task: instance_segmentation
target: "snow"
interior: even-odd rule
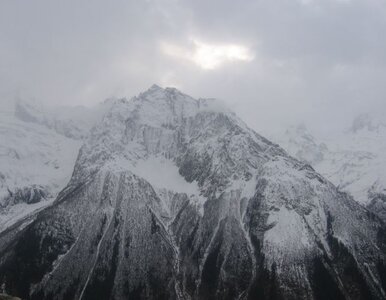
[[[81,143],[75,140],[69,139],[58,134],[41,126],[33,124],[27,124],[11,117],[2,116],[0,120],[0,170],[3,180],[0,184],[2,192],[8,188],[12,190],[17,187],[29,186],[35,184],[46,186],[55,194],[67,183],[71,175],[77,154]]]
[[[190,226],[198,220],[198,233],[192,233],[194,252],[199,254],[199,274],[220,240],[224,262],[232,258],[230,247],[235,247],[241,255],[246,243],[251,256],[253,279],[259,254],[269,270],[275,262],[279,279],[288,278],[308,283],[306,261],[317,253],[330,255],[327,237],[331,233],[350,250],[355,249],[355,259],[361,258],[361,249],[373,251],[375,246],[368,242],[375,236],[377,229],[362,208],[313,171],[310,166],[289,156],[278,146],[259,136],[220,104],[210,99],[196,100],[172,88],[163,89],[153,85],[149,90],[130,100],[115,99],[105,102],[111,108],[84,141],[69,187],[90,180],[92,193],[99,189],[98,196],[107,187],[102,200],[108,205],[101,205],[95,196],[87,190],[73,203],[82,205],[66,209],[65,213],[83,216],[70,225],[81,229],[83,217],[96,211],[109,218],[103,233],[94,244],[92,261],[84,285],[80,288],[82,297],[102,254],[104,240],[113,238],[109,229],[117,208],[115,201],[118,189],[124,186],[123,194],[136,191],[127,201],[120,201],[124,206],[120,213],[122,224],[140,236],[144,226],[138,220],[146,220],[147,210],[136,210],[147,206],[169,234],[172,248],[177,259],[173,265],[178,275],[181,236],[178,236],[181,226]],[[0,178],[3,194],[14,183],[15,188],[34,183],[47,186],[54,196],[63,187],[71,174],[80,141],[55,126],[50,126],[55,118],[45,117],[27,120],[2,119],[4,128],[0,133],[8,140],[1,144],[0,169],[4,174]],[[367,184],[382,175],[374,162],[383,165],[378,152],[380,130],[368,134],[359,129],[347,134],[345,143],[321,143],[306,131],[302,126],[290,139],[288,148],[300,159],[312,160],[319,171],[324,167],[331,180],[343,180],[341,188],[362,188],[358,184],[361,180]],[[14,205],[0,215],[0,231],[14,222],[32,215],[52,202],[52,198],[33,205]],[[194,220],[188,221],[183,218],[176,218],[181,209],[185,209],[186,198],[185,193],[200,214],[201,220],[193,211]],[[374,192],[384,189],[381,178],[372,185]],[[65,261],[63,254],[54,263],[54,270]],[[112,185],[106,181],[107,174],[113,174]],[[256,237],[263,249],[254,249]],[[357,145],[353,149],[339,148],[351,144]],[[174,233],[174,221],[183,222],[177,226]],[[203,194],[216,201],[207,201]],[[335,222],[328,223],[330,215]],[[220,233],[227,239],[218,239]],[[188,182],[185,178],[199,180]],[[93,209],[78,209],[86,206]],[[67,116],[59,120],[72,119]],[[361,147],[368,144],[368,150]],[[137,257],[142,260],[142,252]],[[109,187],[116,189],[112,193]]]
[[[172,161],[161,156],[153,156],[153,155],[146,158],[142,158],[135,160],[129,160],[122,157],[117,157],[110,161],[105,166],[104,164],[103,169],[115,172],[120,172],[129,171],[145,180],[156,190],[159,195],[164,190],[176,193],[185,193],[193,204],[197,206],[202,213],[203,205],[206,201],[205,197],[201,196],[201,192],[197,182],[196,181],[188,182],[179,172],[178,166]],[[166,211],[169,211],[170,203],[164,203]],[[162,200],[165,197],[161,197]]]
[[[230,109],[228,107],[225,102],[218,99],[210,98],[200,98],[199,100],[198,98],[199,106],[199,110],[202,112],[213,112],[230,114],[232,113]]]
[[[59,192],[68,182],[71,176],[77,155],[82,142],[78,140],[72,139],[60,134],[54,129],[50,129],[41,124],[23,121],[15,116],[15,110],[14,103],[10,101],[9,105],[3,106],[0,112],[0,204],[12,193],[17,189],[36,185],[42,186],[47,193],[49,200],[34,204],[29,204],[21,203],[11,207],[3,207],[0,211],[0,232],[7,227],[43,208],[51,204],[53,200]]]
[[[197,113],[208,112],[212,112],[229,114],[233,114],[228,108],[224,102],[220,100],[211,98],[202,98],[197,100],[185,94],[174,88],[166,88],[164,89],[154,84],[150,89],[134,98],[130,101],[129,105],[136,108],[141,107],[137,112],[140,120],[144,120],[148,126],[157,127],[161,127],[167,124],[172,124],[179,121],[183,118],[194,117]]]
[[[311,249],[315,246],[312,237],[311,237],[304,221],[300,215],[294,210],[289,209],[285,207],[281,207],[278,211],[274,211],[270,213],[267,223],[274,226],[266,232],[264,236],[264,252],[269,253],[266,264],[270,267],[274,262],[279,266],[281,262],[280,260],[287,256],[287,259],[293,259],[305,254],[307,250]]]
[[[245,198],[249,199],[253,197],[256,192],[256,175],[251,178],[251,179],[247,181],[242,179],[232,180],[226,190],[229,191],[238,190],[242,191],[239,197],[240,199]]]
[[[316,137],[308,131],[305,125],[287,129],[284,135],[271,136],[271,138],[284,147],[290,154],[299,159],[309,163],[321,174],[342,190],[352,195],[358,202],[366,205],[370,202],[369,194],[373,185],[386,186],[386,126],[380,121],[375,120],[366,114],[355,119],[350,129],[343,132],[325,137],[320,136]]]
[[[177,166],[171,161],[162,157],[152,156],[145,160],[138,160],[132,170],[133,173],[145,179],[152,185],[158,188],[163,188],[174,191],[178,193],[185,193],[188,195],[195,194],[199,194],[200,192],[197,182],[193,182],[189,183],[179,174],[179,170]]]
[[[15,102],[15,109],[14,113],[17,118],[22,121],[41,125],[58,133],[72,139],[82,139],[86,137],[93,126],[101,120],[101,119],[114,103],[118,99],[109,99],[92,107],[76,106],[53,106],[45,105],[35,100],[22,100],[20,99]]]
[[[198,101],[184,94],[173,88],[169,88],[163,89],[157,86],[152,86],[149,90],[132,99],[130,105],[140,106],[140,110],[138,112],[138,116],[140,120],[144,120],[148,126],[155,127],[161,127],[187,117],[195,115],[198,110]]]
[[[98,242],[94,259],[91,267],[88,273],[86,281],[82,289],[79,299],[80,300],[82,299],[85,291],[93,274],[98,261],[100,250],[103,241],[104,241],[107,234],[109,230],[114,219],[111,215],[108,223],[99,241]]]
[[[11,207],[7,210],[0,213],[0,232],[1,232],[8,228],[19,221],[19,220],[27,218],[34,215],[37,212],[53,204],[54,198],[49,198],[51,199],[44,200],[37,203],[31,204],[20,203]]]

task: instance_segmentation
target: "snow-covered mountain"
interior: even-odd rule
[[[71,179],[52,206],[38,213],[33,221],[20,221],[0,235],[0,276],[5,277],[11,293],[29,299],[384,299],[386,288],[386,232],[382,221],[316,172],[309,165],[290,156],[281,148],[251,130],[236,116],[214,100],[192,98],[175,89],[152,86],[149,90],[130,100],[122,99],[114,101],[109,111],[92,130],[80,150]]]
[[[17,100],[15,104],[14,114],[16,118],[22,121],[41,125],[56,132],[57,133],[71,139],[79,140],[87,137],[90,130],[95,123],[100,120],[113,103],[115,99],[107,99],[107,100],[93,107],[75,106],[58,106],[51,107],[32,100],[27,101],[23,100]]]
[[[0,114],[0,232],[20,219],[33,215],[37,211],[51,204],[60,190],[64,188],[70,179],[82,140],[87,134],[93,125],[110,106],[111,100],[92,108],[80,107],[62,107],[55,109],[30,101],[20,101],[10,101],[3,105]]]
[[[382,200],[386,194],[386,125],[381,121],[366,114],[356,117],[350,128],[344,132],[327,138],[317,138],[309,132],[304,125],[297,126],[286,130],[285,134],[271,138],[279,143],[292,155],[301,160],[308,162],[319,172],[342,190],[352,195],[359,203],[378,208],[373,210],[380,212],[380,208],[386,205]]]

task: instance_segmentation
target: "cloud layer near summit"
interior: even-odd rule
[[[17,96],[34,98],[56,104],[91,104],[112,96],[132,96],[156,83],[163,86],[174,86],[195,97],[214,97],[223,99],[243,118],[256,129],[304,121],[314,128],[346,126],[357,113],[366,112],[386,113],[386,2],[382,0],[284,0],[270,1],[248,0],[238,1],[222,0],[204,1],[160,0],[132,1],[38,0],[34,1],[4,0],[0,2],[0,99]]]

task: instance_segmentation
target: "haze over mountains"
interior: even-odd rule
[[[384,299],[386,287],[386,233],[383,220],[364,207],[374,199],[361,198],[377,181],[382,190],[382,174],[374,171],[381,160],[381,144],[375,141],[372,149],[334,147],[316,140],[302,128],[298,128],[294,135],[289,131],[283,144],[296,158],[291,157],[283,148],[256,133],[227,108],[214,99],[195,99],[173,88],[164,89],[155,85],[133,99],[111,99],[92,109],[72,108],[53,110],[18,101],[13,114],[1,119],[1,192],[0,275],[6,278],[9,293],[29,299],[182,299]],[[346,136],[353,143],[362,140],[361,133],[374,140],[382,135],[382,126],[360,119]],[[334,183],[334,174],[343,182]],[[341,190],[352,192],[353,198]],[[26,145],[25,136],[32,138]],[[325,174],[321,166],[327,166]],[[325,176],[320,175],[311,165]]]
[[[92,107],[76,106],[64,106],[58,107],[44,105],[35,100],[22,100],[8,101],[8,105],[1,110],[1,153],[0,192],[2,200],[3,211],[0,220],[0,229],[13,223],[16,215],[23,216],[33,210],[49,204],[69,180],[78,151],[84,139],[94,124],[102,118],[116,99],[111,98]],[[304,124],[283,128],[283,132],[264,130],[264,134],[282,147],[295,157],[310,164],[319,172],[342,190],[353,196],[355,200],[364,205],[374,207],[374,211],[382,214],[386,208],[384,203],[386,172],[386,125],[382,120],[366,113],[354,119],[350,127],[327,137],[311,133]],[[35,189],[41,192],[48,201],[39,203],[31,197],[30,205],[26,206],[14,197],[8,197],[9,193],[16,194],[27,194]],[[11,210],[11,205],[19,204]]]
[[[273,1],[193,0],[104,1],[0,0],[0,300],[10,299],[39,300],[205,299],[274,300],[386,299],[386,27],[386,0],[277,0]]]
[[[284,147],[290,154],[299,159],[310,163],[315,169],[341,189],[353,196],[355,200],[364,205],[369,207],[374,211],[383,215],[386,208],[385,198],[386,192],[386,126],[383,120],[374,117],[368,114],[363,114],[354,119],[351,126],[344,131],[335,133],[326,138],[320,137],[318,138],[311,134],[305,125],[301,125],[289,128],[282,134],[277,135],[272,135],[272,139]]]

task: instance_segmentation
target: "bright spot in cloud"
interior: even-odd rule
[[[173,44],[166,43],[162,43],[161,47],[164,53],[173,57],[191,61],[203,69],[208,70],[216,69],[226,63],[239,61],[244,62],[252,61],[255,58],[250,49],[242,45],[234,44],[209,44],[193,39],[192,42],[192,47],[188,48],[181,47]]]
[[[319,6],[319,5],[321,1],[315,0],[298,0],[302,5],[313,6]],[[335,2],[343,4],[347,4],[351,3],[351,0],[336,0],[332,1]]]

